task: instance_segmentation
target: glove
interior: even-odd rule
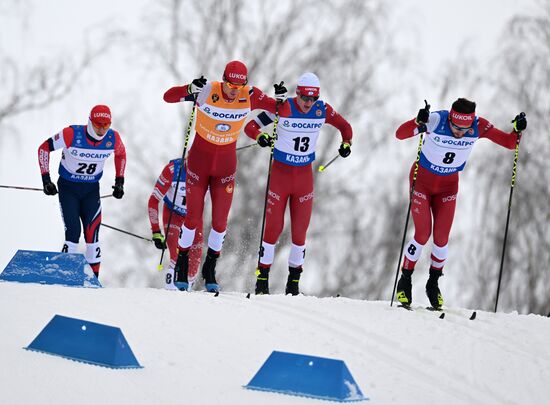
[[[430,110],[430,106],[425,99],[425,107],[419,110],[415,121],[417,125],[421,126],[427,124],[429,120]]]
[[[196,94],[196,95],[200,94],[207,82],[207,79],[205,78],[201,75],[201,77],[193,80],[190,84],[189,83],[188,90],[189,94]]]
[[[516,116],[512,122],[514,131],[517,133],[519,133],[525,130],[527,126],[527,122],[525,113],[523,112]]]
[[[165,238],[162,234],[161,232],[154,232],[152,236],[152,238],[156,248],[163,250],[166,249],[166,243]]]
[[[259,146],[264,147],[265,147],[271,146],[271,139],[270,135],[264,132],[265,133],[260,133],[256,139],[257,142]]]
[[[55,185],[51,180],[50,175],[46,173],[42,175],[43,186],[43,190],[46,195],[51,195],[51,196],[55,195],[59,192],[58,191]]]
[[[284,81],[281,81],[280,84],[274,84],[275,94],[275,98],[277,102],[282,103],[286,101],[287,97],[287,89],[284,85]]]
[[[351,146],[350,144],[346,142],[342,142],[339,149],[338,150],[339,155],[344,158],[348,157],[351,153]]]
[[[124,182],[124,177],[116,177],[114,186],[112,186],[113,190],[112,196],[113,195],[116,199],[120,199],[122,198],[124,194],[124,190],[123,186]]]

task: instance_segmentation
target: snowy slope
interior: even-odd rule
[[[272,351],[276,350],[343,359],[371,404],[544,404],[550,396],[550,319],[533,315],[479,313],[475,321],[467,320],[468,310],[453,309],[441,320],[431,312],[412,312],[390,307],[388,302],[369,302],[341,298],[287,297],[280,295],[245,298],[242,294],[228,293],[215,297],[202,293],[182,293],[151,289],[87,289],[0,282],[0,403],[5,404],[261,404],[317,404],[318,400],[245,390],[241,386],[247,384]],[[144,369],[137,370],[111,370],[24,350],[55,313],[120,327]]]

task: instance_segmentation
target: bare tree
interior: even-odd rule
[[[172,0],[156,3],[148,8],[147,23],[150,28],[145,35],[135,37],[134,46],[140,51],[136,58],[153,76],[172,78],[170,85],[183,84],[202,74],[212,80],[219,80],[225,64],[232,59],[241,58],[249,68],[251,83],[269,92],[273,83],[284,80],[292,94],[297,76],[306,71],[313,71],[321,78],[323,98],[352,123],[356,135],[352,158],[336,162],[327,173],[316,176],[316,198],[308,246],[306,286],[311,293],[329,295],[336,291],[364,296],[364,291],[378,291],[389,278],[383,263],[388,257],[387,250],[400,235],[390,232],[377,235],[372,228],[385,229],[387,222],[380,214],[365,215],[369,207],[390,202],[397,210],[403,203],[397,198],[390,198],[375,186],[375,177],[364,174],[377,171],[376,152],[392,140],[392,123],[367,119],[372,115],[384,115],[390,98],[382,72],[393,68],[390,61],[398,59],[392,37],[387,35],[388,16],[382,1],[331,1],[235,1],[229,2]],[[224,288],[244,290],[251,288],[256,262],[268,160],[267,152],[258,148],[249,148],[239,153],[237,184],[224,251],[219,264],[219,278]],[[338,131],[326,126],[319,141],[317,156],[320,164],[336,154],[340,141]],[[286,272],[288,230],[284,230],[279,244],[274,267],[273,290],[282,289]],[[136,225],[135,219],[141,215],[140,225],[147,229],[144,203],[158,173],[154,171],[144,175],[144,185],[132,205],[139,207],[139,214],[129,216],[126,225]],[[137,244],[132,250],[135,259],[120,267],[120,272],[129,272],[139,263],[150,262],[149,251],[143,252]],[[148,151],[150,162],[152,153],[159,161],[159,169],[168,159],[180,156],[173,147],[171,152],[158,150]],[[181,143],[181,129],[171,129],[172,136],[179,141],[168,140],[170,144]],[[186,121],[190,105],[180,107],[182,123]],[[243,135],[240,143],[250,142]],[[142,142],[138,137],[128,141]],[[336,274],[331,270],[341,268]],[[159,97],[165,89],[159,89]]]

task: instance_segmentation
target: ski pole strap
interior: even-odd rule
[[[144,240],[149,242],[153,242],[153,240],[135,234],[118,228],[114,227],[104,223],[101,223],[101,226],[105,226],[106,227],[131,236]]]

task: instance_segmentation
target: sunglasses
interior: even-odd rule
[[[319,98],[319,96],[310,96],[300,95],[301,100],[305,102],[314,102],[318,100]]]
[[[246,84],[246,82],[242,84],[238,84],[232,83],[226,80],[224,81],[229,88],[234,89],[239,89],[243,88]]]
[[[453,122],[450,122],[450,124],[455,130],[459,131],[464,132],[468,131],[471,127],[466,127],[466,128],[455,125]]]
[[[105,124],[93,123],[92,121],[92,125],[96,128],[101,129],[107,129],[112,125],[109,123]]]

